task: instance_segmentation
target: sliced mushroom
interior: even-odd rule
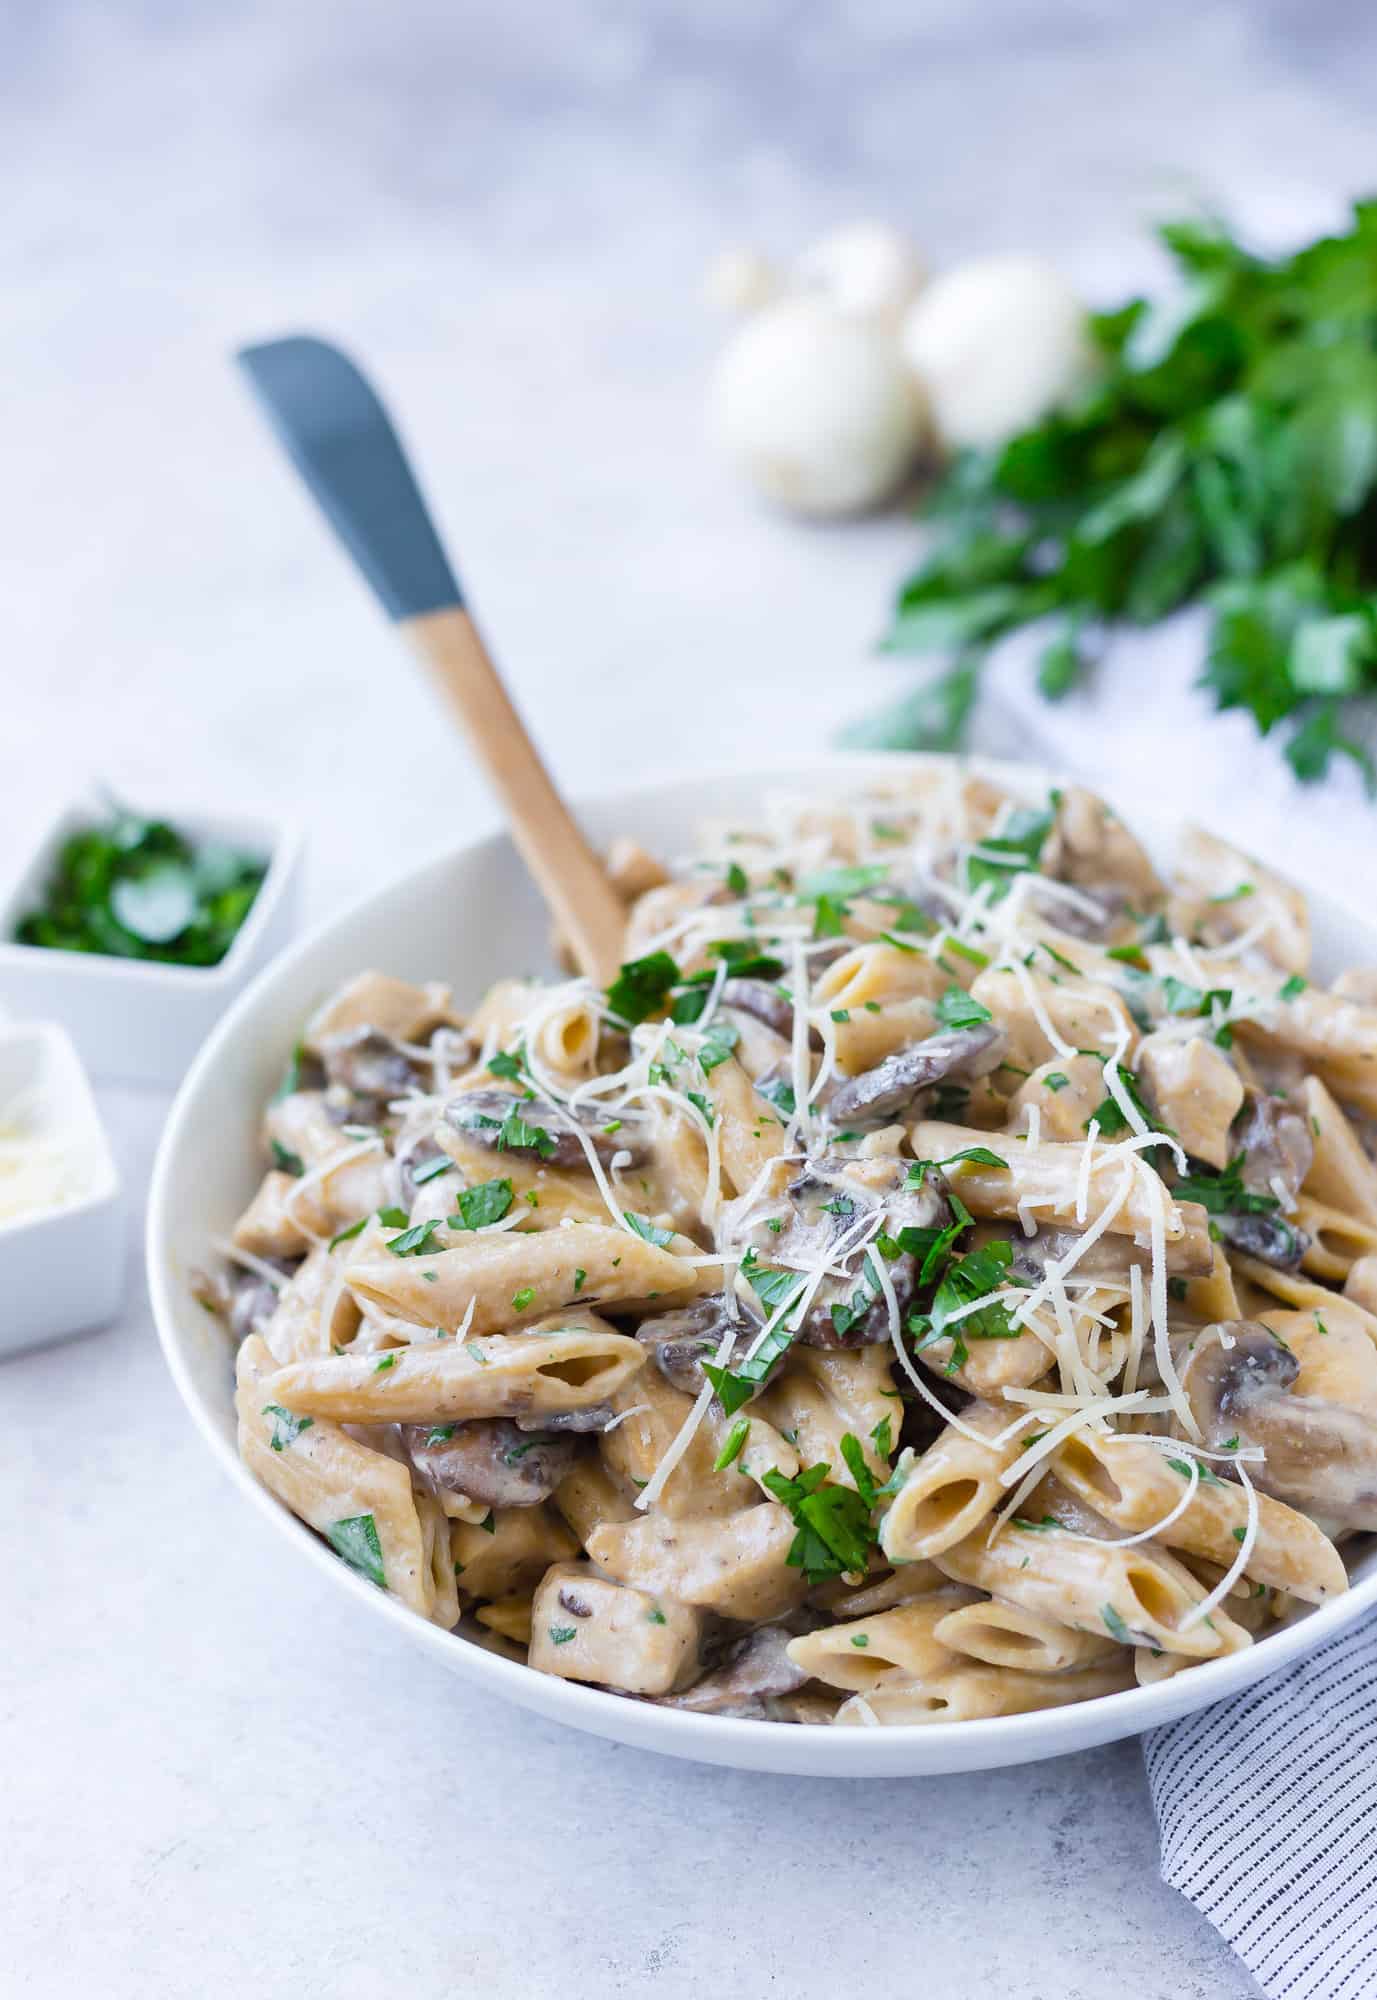
[[[739,1306],[734,1312],[725,1294],[717,1293],[696,1301],[688,1307],[643,1319],[635,1329],[635,1337],[650,1350],[652,1360],[667,1382],[687,1395],[696,1396],[705,1384],[701,1362],[714,1358],[729,1327],[737,1329],[727,1366],[743,1355],[760,1329],[758,1320],[743,1320]]]
[[[982,1074],[996,1067],[1003,1052],[1003,1032],[992,1022],[972,1027],[941,1031],[910,1048],[893,1054],[873,1068],[847,1080],[832,1095],[827,1110],[834,1125],[843,1125],[854,1119],[875,1120],[888,1119],[905,1110],[924,1091],[954,1074]]]
[[[1232,1211],[1214,1215],[1211,1220],[1220,1237],[1226,1244],[1279,1270],[1291,1271],[1299,1268],[1310,1242],[1309,1235],[1277,1213]]]
[[[1230,1136],[1243,1155],[1242,1177],[1249,1189],[1278,1198],[1286,1207],[1294,1203],[1314,1160],[1314,1141],[1308,1119],[1301,1109],[1275,1097],[1250,1088]]]
[[[449,1157],[427,1136],[423,1135],[406,1148],[398,1147],[396,1158],[401,1206],[410,1214],[416,1203],[418,1192],[417,1172],[437,1160],[445,1160],[449,1165]],[[454,1184],[451,1180],[446,1187],[447,1195]]]
[[[548,1426],[531,1435],[505,1419],[436,1426],[409,1424],[402,1427],[403,1440],[413,1465],[433,1486],[495,1507],[530,1506],[545,1500],[573,1466],[578,1450],[577,1440],[546,1435]]]
[[[782,1625],[767,1625],[748,1633],[731,1646],[719,1665],[683,1693],[663,1698],[661,1703],[696,1713],[725,1715],[741,1719],[772,1720],[768,1703],[799,1690],[811,1676],[795,1665],[786,1652],[791,1633]]]
[[[587,1155],[577,1136],[569,1130],[569,1115],[537,1097],[521,1097],[499,1088],[482,1088],[462,1093],[449,1101],[444,1112],[446,1122],[478,1144],[537,1157],[556,1169],[587,1169]],[[611,1135],[583,1120],[577,1121],[604,1166],[620,1155],[627,1166],[641,1163],[645,1150],[629,1140],[624,1129]],[[537,1131],[541,1137],[522,1144],[512,1144],[508,1122],[514,1116],[526,1127]]]
[[[1078,900],[1073,904],[1069,898],[1034,888],[1028,896],[1028,905],[1036,915],[1067,934],[1090,942],[1111,943],[1123,926],[1129,898],[1121,888],[1098,884],[1093,894],[1083,889],[1078,892]]]
[[[787,1041],[792,1040],[794,1017],[793,1002],[777,987],[762,979],[744,977],[727,979],[724,983],[719,998],[720,1005],[749,1014],[773,1030]],[[809,1047],[819,1052],[823,1046],[822,1038],[814,1028],[809,1029]]]
[[[415,1085],[418,1079],[417,1068],[391,1037],[373,1027],[361,1026],[325,1037],[318,1048],[329,1086],[350,1100],[350,1105],[375,1103],[382,1106]]]
[[[840,1274],[822,1278],[796,1337],[804,1346],[851,1349],[886,1342],[890,1337],[889,1306],[857,1227],[869,1213],[883,1209],[883,1234],[897,1242],[903,1229],[940,1230],[953,1219],[941,1174],[929,1171],[920,1186],[907,1185],[907,1160],[850,1160],[841,1155],[822,1155],[787,1187],[790,1217],[779,1233],[762,1226],[752,1236],[758,1262],[776,1269],[780,1262],[804,1272],[838,1260]],[[883,1266],[901,1313],[916,1295],[923,1257],[902,1249]]]
[[[1294,1353],[1261,1321],[1236,1319],[1206,1327],[1193,1343],[1182,1373],[1190,1404],[1208,1448],[1215,1450],[1261,1449],[1263,1460],[1248,1465],[1249,1474],[1262,1491],[1313,1516],[1330,1534],[1377,1530],[1377,1420],[1331,1400],[1292,1393],[1301,1366]]]
[[[255,1272],[243,1272],[233,1282],[228,1318],[231,1332],[236,1340],[241,1342],[252,1334],[262,1334],[278,1308],[279,1289]]]
[[[603,1402],[578,1409],[515,1417],[517,1429],[525,1432],[584,1435],[603,1431],[613,1418],[614,1412],[611,1402]]]

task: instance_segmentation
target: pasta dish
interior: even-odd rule
[[[265,1177],[200,1291],[236,1338],[239,1449],[256,1478],[356,1570],[426,1619],[542,1672],[692,1712],[851,1728],[987,1718],[1082,1701],[1167,1677],[1254,1644],[1278,1621],[1347,1589],[1344,1546],[1377,1527],[1377,971],[1313,983],[1305,899],[1273,872],[1202,830],[1185,830],[1170,880],[1104,802],[1073,786],[1029,803],[959,766],[934,762],[857,796],[761,799],[758,824],[707,827],[697,854],[665,865],[626,841],[608,859],[628,913],[623,966],[606,992],[581,978],[501,980],[466,1017],[447,988],[364,971],[318,1007],[263,1118]]]

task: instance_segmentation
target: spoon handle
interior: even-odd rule
[[[299,336],[244,348],[237,357],[289,456],[387,613],[429,670],[438,689],[463,725],[505,808],[514,841],[583,972],[602,985],[610,984],[619,963],[625,911],[603,868],[560,796],[512,702],[465,603],[395,430],[374,390],[344,353],[317,338]]]

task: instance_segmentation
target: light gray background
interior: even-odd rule
[[[274,456],[225,359],[236,342],[302,326],[335,333],[369,358],[410,434],[446,533],[560,777],[572,786],[809,746],[904,677],[868,652],[914,538],[903,519],[808,531],[759,513],[703,445],[700,389],[718,331],[697,300],[703,263],[723,242],[753,235],[787,252],[822,225],[871,209],[907,220],[936,260],[1007,245],[1048,250],[1100,295],[1153,273],[1139,225],[1195,194],[1225,204],[1273,241],[1330,218],[1369,171],[1375,21],[1344,1],[1240,6],[710,0],[669,8],[503,1],[502,5],[264,3],[239,9],[13,4],[0,18],[6,193],[1,219],[0,857],[15,860],[40,812],[93,773],[154,804],[165,790],[298,812],[309,827],[311,917],[491,818],[482,783]],[[0,1987],[36,1996],[374,1996],[775,1993],[799,2000],[902,1983],[937,1996],[1240,1996],[1254,1989],[1198,1917],[1162,1884],[1136,1746],[979,1778],[819,1786],[676,1765],[579,1737],[481,1700],[365,1627],[232,1499],[173,1400],[136,1276],[118,1329],[0,1369],[3,1642],[0,1646]],[[1347,781],[1301,801],[1241,725],[1197,726],[1190,631],[1056,720],[1067,760],[1166,794],[1196,782],[1265,846],[1324,861],[1359,810]],[[164,1104],[105,1091],[128,1185],[142,1187]],[[1003,670],[982,726],[990,745],[1022,737],[1027,697],[1017,661]]]

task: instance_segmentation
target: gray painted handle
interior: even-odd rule
[[[236,356],[294,464],[391,619],[398,621],[463,604],[463,599],[403,449],[383,405],[365,377],[340,350],[313,336],[295,336],[242,349]]]

